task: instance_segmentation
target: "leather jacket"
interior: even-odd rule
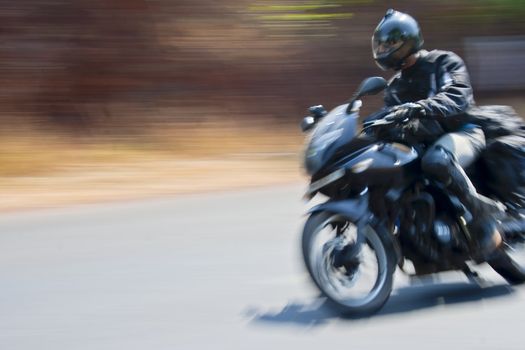
[[[414,65],[397,73],[390,81],[385,93],[384,101],[387,107],[398,105],[409,102],[416,102],[425,108],[426,114],[425,121],[421,120],[425,127],[435,130],[436,135],[458,130],[470,122],[465,113],[474,103],[473,93],[468,72],[464,63],[461,58],[452,52],[437,50],[430,51],[420,50],[418,59]]]

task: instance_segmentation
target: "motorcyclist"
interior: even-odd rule
[[[385,106],[398,117],[410,119],[417,122],[411,129],[416,134],[420,132],[429,145],[422,159],[422,169],[428,177],[444,186],[459,199],[467,211],[465,217],[468,230],[477,239],[480,256],[486,257],[501,244],[501,236],[497,230],[494,215],[499,209],[495,202],[479,194],[463,170],[473,163],[485,147],[485,137],[481,128],[477,125],[469,123],[463,115],[474,103],[472,88],[467,70],[461,58],[452,52],[435,50],[429,52],[422,49],[423,39],[420,28],[416,20],[407,14],[389,9],[373,33],[372,41],[373,56],[377,65],[383,69],[396,71],[385,92]]]

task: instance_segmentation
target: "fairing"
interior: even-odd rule
[[[312,175],[319,171],[341,146],[349,142],[355,137],[357,129],[358,122],[356,113],[348,114],[346,112],[349,104],[345,104],[337,107],[332,110],[323,118],[319,122],[314,129],[308,141],[308,145],[306,149],[305,160],[305,167],[308,173]]]

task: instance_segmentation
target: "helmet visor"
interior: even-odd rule
[[[398,49],[402,46],[404,42],[401,38],[386,40],[377,39],[373,38],[372,43],[374,58],[382,57],[389,55]]]

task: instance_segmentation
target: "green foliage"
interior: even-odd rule
[[[329,20],[351,18],[353,15],[353,13],[287,13],[285,14],[281,14],[265,15],[261,16],[261,20],[274,21],[314,21]]]
[[[463,5],[463,10],[452,16],[462,18],[468,22],[477,23],[496,22],[514,18],[518,19],[522,19],[525,14],[525,0],[464,0],[458,3],[454,1],[454,3]]]
[[[373,0],[311,0],[309,1],[277,1],[263,4],[257,3],[249,7],[249,12],[257,15],[263,21],[300,21],[307,22],[326,21],[342,19],[347,19],[353,17],[355,13],[347,11],[344,7],[350,5],[363,4],[373,2]]]

